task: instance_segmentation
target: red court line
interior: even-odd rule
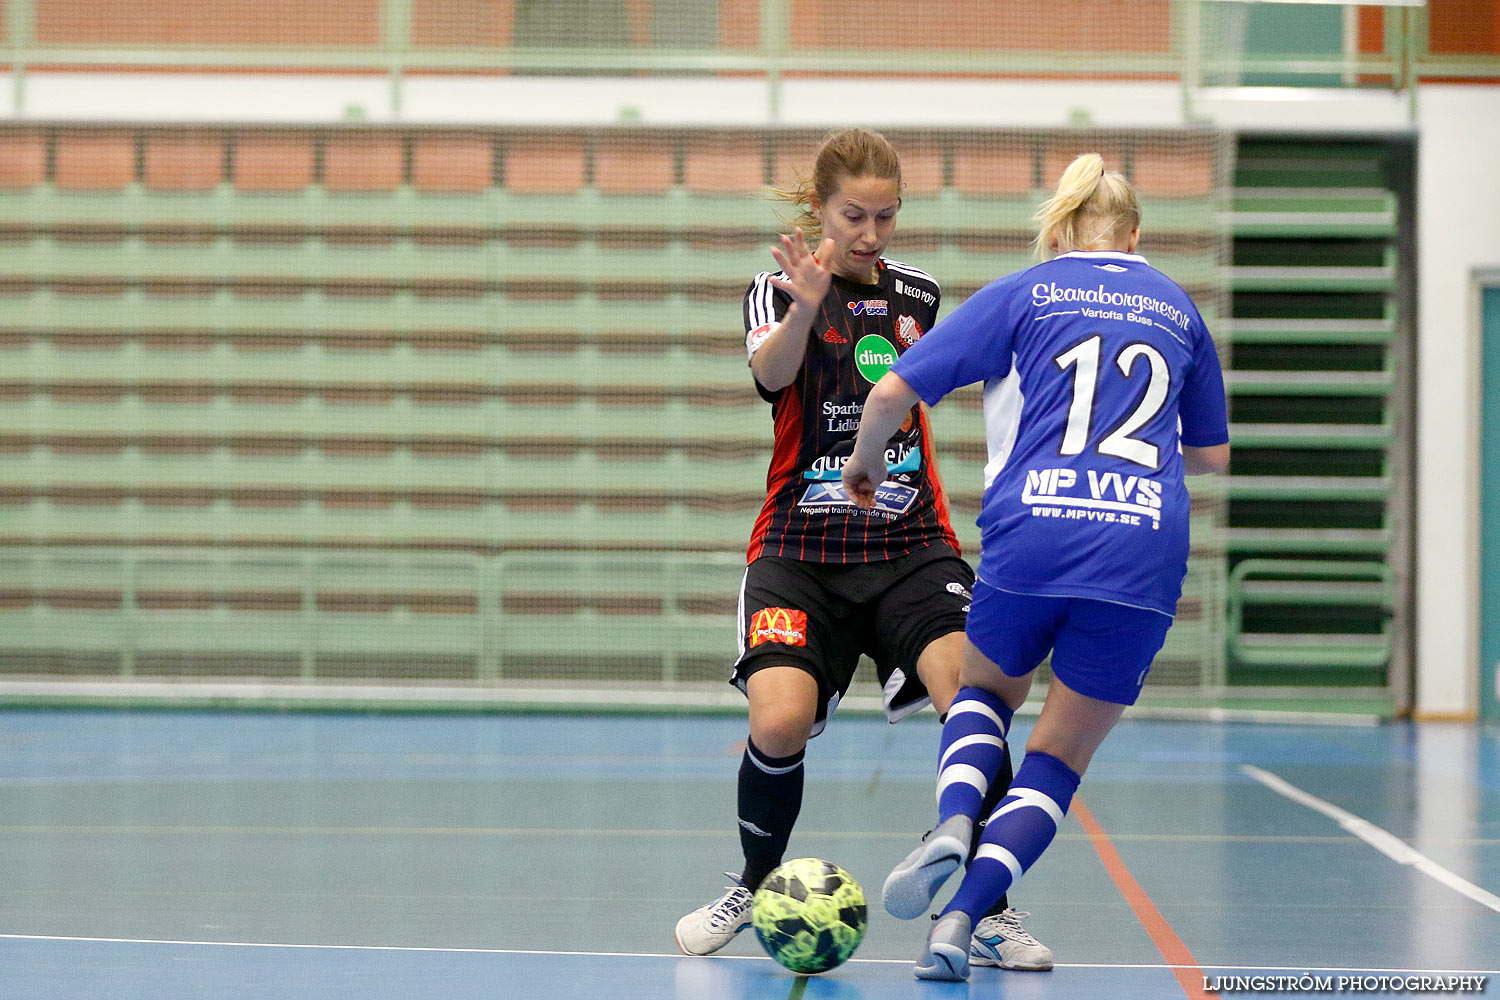
[[[1102,827],[1076,793],[1070,807],[1071,813],[1079,820],[1110,876],[1161,954],[1190,1000],[1214,997],[1219,995],[1202,987],[1205,979],[1201,968],[1185,945],[1130,872]]]

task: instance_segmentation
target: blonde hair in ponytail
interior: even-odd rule
[[[1080,250],[1112,249],[1124,243],[1129,234],[1139,226],[1140,216],[1138,200],[1131,184],[1119,172],[1105,172],[1103,157],[1097,153],[1085,153],[1074,159],[1064,171],[1054,195],[1041,205],[1033,218],[1040,228],[1033,247],[1038,258],[1046,258],[1055,236],[1058,253]]]

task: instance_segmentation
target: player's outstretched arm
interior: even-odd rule
[[[793,234],[780,236],[780,249],[774,248],[770,251],[787,278],[770,278],[771,284],[789,294],[794,301],[751,360],[752,373],[764,388],[773,392],[793,383],[804,361],[807,335],[831,284],[832,273],[807,246],[800,227]],[[832,253],[833,241],[825,238],[818,252],[825,261]]]
[[[843,468],[841,478],[847,493],[858,506],[868,509],[874,505],[876,488],[885,480],[887,468],[885,458],[886,447],[891,437],[918,399],[914,390],[895,372],[887,372],[873,388],[865,403],[852,455]]]
[[[1188,475],[1198,475],[1224,472],[1228,467],[1230,455],[1230,446],[1228,442],[1219,445],[1209,446],[1182,446],[1182,452],[1184,472]]]

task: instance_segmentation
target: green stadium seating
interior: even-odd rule
[[[733,651],[732,603],[769,456],[770,410],[752,390],[742,346],[741,296],[783,225],[764,191],[803,167],[820,133],[664,130],[151,129],[15,126],[0,131],[0,323],[0,531],[10,561],[0,564],[4,669],[79,662],[106,673],[232,671],[235,656],[264,674],[318,678],[358,676],[490,679],[551,671],[596,679],[613,655],[647,678],[720,677]],[[937,274],[949,309],[991,279],[1029,264],[1028,219],[1076,137],[958,132],[892,133],[906,165],[907,197],[893,255]],[[1193,138],[1173,148],[1112,135],[1111,155],[1139,176],[1154,261],[1196,293],[1211,324],[1221,317],[1221,212],[1209,146]],[[1164,678],[1197,685],[1223,670],[1222,560],[1212,541],[1221,510],[1208,500],[1194,510],[1198,547]],[[956,528],[972,556],[985,447],[976,390],[933,413]]]
[[[1385,686],[1393,654],[1391,616],[1400,612],[1390,593],[1401,555],[1396,546],[1403,501],[1399,463],[1404,421],[1398,201],[1382,146],[1367,142],[1288,142],[1246,139],[1240,143],[1232,210],[1234,315],[1223,331],[1234,361],[1227,375],[1234,456],[1226,487],[1229,503],[1229,678],[1275,676],[1278,683],[1344,683],[1356,675],[1371,687]]]
[[[1384,563],[1324,560],[1246,559],[1236,564],[1229,574],[1228,591],[1231,653],[1235,661],[1249,665],[1316,669],[1325,668],[1348,668],[1385,669],[1391,657],[1391,635],[1388,616],[1394,605],[1394,589],[1390,571]],[[1315,633],[1280,631],[1249,632],[1245,627],[1245,610],[1256,605],[1286,606],[1362,607],[1377,612],[1381,624],[1377,632],[1328,631]]]
[[[735,650],[733,614],[743,562],[730,556],[667,552],[509,553],[490,558],[447,553],[378,551],[277,551],[262,549],[10,549],[0,555],[0,621],[6,630],[0,672],[46,669],[83,656],[119,676],[204,675],[246,672],[311,680],[363,678],[388,670],[408,679],[490,681],[517,675],[533,677],[551,660],[591,658],[665,682],[726,675]]]

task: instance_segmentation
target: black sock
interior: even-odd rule
[[[987,820],[1008,792],[1014,773],[1008,741],[1005,745],[1001,769],[989,786],[983,798],[978,817],[974,826],[967,864],[971,861],[978,848]],[[1009,906],[1007,895],[1003,894],[987,912],[983,916],[999,914]]]
[[[804,782],[805,749],[785,758],[768,757],[749,741],[741,763],[738,781],[738,816],[742,848],[746,861],[742,879],[745,886],[753,892],[769,872],[780,864],[801,806]]]

